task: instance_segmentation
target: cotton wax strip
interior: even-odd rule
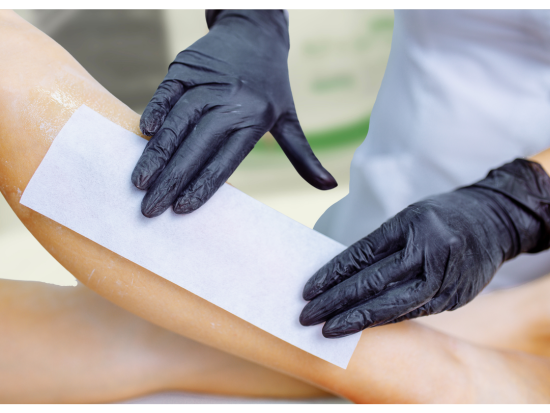
[[[303,350],[340,367],[346,368],[361,334],[338,339],[325,339],[321,333],[322,326],[302,327],[298,321],[300,313],[306,303],[301,296],[304,285],[311,275],[331,258],[343,250],[344,246],[298,223],[226,184],[200,209],[188,215],[177,215],[171,209],[153,219],[145,218],[139,210],[144,193],[132,185],[130,175],[146,144],[145,140],[115,124],[86,106],[81,106],[61,130],[28,185],[21,199],[21,203],[110,250],[285,341]]]

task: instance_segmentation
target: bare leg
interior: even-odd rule
[[[0,280],[0,372],[0,403],[58,402],[65,403],[97,402],[102,403],[134,397],[153,392],[172,389],[239,396],[301,398],[327,396],[324,392],[299,381],[187,339],[151,324],[110,303],[80,284],[77,288],[59,287],[40,283]],[[479,344],[497,347],[547,353],[550,346],[550,311],[540,311],[535,314],[529,309],[543,307],[550,292],[550,276],[529,285],[480,298],[471,306],[473,311],[459,311],[425,319],[448,333]],[[515,322],[509,323],[511,313]]]
[[[532,354],[550,357],[550,276],[546,276],[528,284],[508,290],[499,291],[479,297],[468,305],[452,312],[448,312],[417,320],[422,324],[467,341],[477,344],[498,349],[523,351]]]
[[[42,283],[0,280],[0,403],[102,403],[125,399],[163,390],[178,390],[239,396],[281,398],[303,398],[328,396],[325,392],[290,377],[193,341],[154,325],[114,305],[80,284],[76,287],[59,287]]]
[[[550,360],[515,352],[497,351],[476,346],[411,322],[365,331],[347,370],[333,366],[282,341],[155,275],[48,219],[20,205],[19,200],[22,192],[60,129],[80,104],[85,104],[126,129],[138,133],[138,117],[101,87],[61,48],[46,36],[12,13],[2,12],[0,18],[1,53],[11,63],[0,67],[0,189],[14,211],[42,245],[80,281],[110,301],[160,326],[195,340],[294,376],[357,402],[542,402],[550,400]]]

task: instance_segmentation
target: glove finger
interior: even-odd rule
[[[137,188],[145,190],[149,188],[165,167],[187,134],[191,127],[197,123],[205,105],[205,95],[196,89],[186,92],[173,108],[161,128],[149,141],[135,167],[131,178],[133,183]]]
[[[326,190],[336,187],[337,183],[333,176],[323,167],[318,159],[313,152],[303,132],[298,120],[295,111],[280,118],[271,131],[271,132],[296,170],[302,177],[306,181],[317,189]]]
[[[309,302],[304,308],[300,316],[300,323],[305,326],[318,324],[361,303],[400,282],[409,280],[419,274],[422,268],[421,259],[417,259],[413,262],[403,258],[404,254],[402,250],[368,267]]]
[[[152,136],[158,131],[164,122],[168,114],[184,93],[185,89],[183,84],[179,81],[172,79],[165,79],[159,86],[152,98],[146,107],[140,119],[140,128],[143,134],[147,136]]]
[[[317,271],[307,282],[303,291],[303,299],[310,300],[329,290],[338,284],[354,275],[365,268],[379,261],[404,248],[406,241],[401,226],[394,218],[381,226],[366,237],[360,240],[335,257]]]
[[[426,305],[424,305],[404,315],[398,317],[394,319],[377,325],[377,326],[381,326],[385,325],[398,323],[400,322],[409,320],[430,315],[430,313],[429,313]]]
[[[143,216],[152,217],[160,215],[174,203],[177,198],[209,160],[218,149],[231,129],[234,121],[231,117],[213,110],[202,117],[196,126],[179,147],[158,177],[151,186],[143,199],[141,208]]]
[[[212,196],[226,181],[252,149],[263,134],[259,131],[252,128],[247,128],[238,131],[231,135],[225,145],[221,147],[208,164],[178,198],[174,206],[174,212],[181,214],[191,213],[199,208],[209,200]]]
[[[432,299],[422,306],[396,318],[380,324],[381,325],[391,324],[426,316],[431,315],[438,314],[449,309],[449,303],[454,300],[447,295],[442,295],[436,297]]]
[[[386,291],[370,300],[334,317],[327,321],[323,327],[322,333],[327,338],[338,338],[347,336],[361,331],[369,327],[372,327],[393,319],[401,315],[408,313],[427,302],[435,292],[434,286],[419,278],[406,281]]]

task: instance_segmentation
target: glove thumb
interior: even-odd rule
[[[285,114],[279,118],[279,119],[270,131],[296,170],[302,177],[306,181],[317,189],[326,190],[335,188],[337,183],[333,176],[323,167],[318,159],[313,152],[303,132],[298,120],[295,110]]]

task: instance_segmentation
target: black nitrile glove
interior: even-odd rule
[[[366,328],[456,309],[471,301],[489,282],[501,264],[523,252],[537,253],[550,247],[550,178],[538,163],[518,159],[490,172],[485,179],[473,185],[428,198],[406,208],[369,235],[351,246],[320,269],[306,284],[303,294],[304,299],[313,300],[304,307],[299,321],[306,326],[327,321],[323,328],[323,335],[328,338],[337,338],[356,333]]]
[[[190,213],[204,204],[228,178],[266,132],[270,131],[300,175],[313,186],[320,189],[333,189],[337,184],[329,172],[324,169],[313,153],[303,133],[297,117],[289,81],[287,62],[289,43],[287,21],[281,10],[225,10],[209,15],[208,24],[215,20],[208,34],[179,54],[169,68],[168,73],[142,115],[140,127],[145,135],[155,135],[148,143],[132,174],[132,182],[138,188],[148,190],[141,207],[143,215],[151,218],[159,215],[172,205],[175,213]]]

